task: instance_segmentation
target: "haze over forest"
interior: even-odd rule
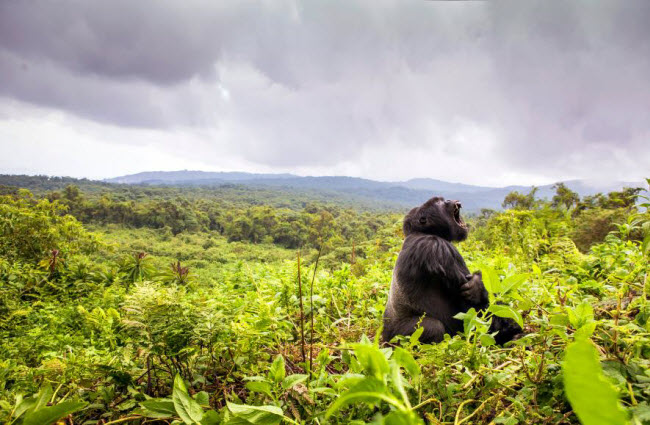
[[[416,179],[389,182],[342,176],[300,176],[289,174],[259,174],[239,172],[208,172],[183,170],[167,172],[146,172],[106,179],[108,183],[175,186],[214,186],[232,184],[257,187],[272,187],[280,190],[303,189],[319,191],[326,191],[349,197],[357,197],[370,204],[375,203],[387,206],[404,207],[416,205],[435,195],[461,200],[468,211],[475,212],[482,208],[499,209],[505,196],[512,191],[517,191],[525,194],[531,191],[532,187],[520,185],[499,187],[478,186],[432,179]],[[565,181],[566,186],[581,196],[587,196],[621,189],[625,187],[645,187],[644,182],[617,182],[601,183],[582,180]],[[536,196],[542,199],[551,199],[555,193],[554,184],[550,184],[537,187]]]

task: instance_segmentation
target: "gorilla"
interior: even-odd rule
[[[404,242],[394,268],[388,301],[385,310],[382,340],[388,342],[397,335],[411,335],[420,326],[425,328],[419,339],[422,343],[441,342],[446,334],[453,335],[463,330],[463,321],[453,318],[456,314],[474,308],[478,311],[486,309],[489,305],[488,293],[483,284],[481,272],[470,273],[462,257],[451,241],[464,241],[468,234],[467,226],[460,216],[461,203],[435,196],[419,207],[413,208],[405,217],[403,223]],[[495,337],[497,344],[505,344],[523,331],[514,320],[493,316],[490,332],[498,332]]]

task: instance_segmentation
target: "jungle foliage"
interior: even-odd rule
[[[402,241],[400,216],[390,212],[362,211],[335,204],[256,205],[235,196],[227,202],[211,196],[182,196],[159,189],[128,200],[70,185],[33,193],[20,188],[4,188],[0,200],[0,422],[14,424],[115,424],[119,423],[250,424],[306,423],[447,424],[650,424],[650,307],[647,300],[650,247],[649,193],[634,189],[579,200],[558,186],[556,199],[546,202],[512,195],[506,212],[486,211],[470,220],[470,239],[458,245],[471,270],[481,269],[494,309],[458,315],[465,332],[435,345],[420,345],[416,335],[382,347],[377,339],[393,265]],[[528,335],[501,348],[488,330],[492,315],[513,318],[523,324]]]
[[[242,187],[194,187],[186,188],[113,185],[77,180],[90,190],[84,193],[77,184],[61,184],[68,181],[64,178],[30,177],[16,180],[21,183],[25,179],[47,199],[66,209],[68,213],[84,223],[101,224],[117,224],[123,227],[160,229],[175,235],[184,232],[211,232],[225,237],[230,241],[267,242],[290,248],[326,246],[326,248],[367,240],[380,228],[398,217],[332,203],[324,203],[309,197],[299,200],[287,197],[261,204],[260,202],[277,195],[275,191]],[[5,187],[4,192],[16,197],[18,188]],[[49,191],[43,189],[58,186],[60,190]]]

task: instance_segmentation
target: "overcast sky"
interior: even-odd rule
[[[398,0],[338,1],[164,1],[156,0],[64,1],[0,0],[0,172],[101,178],[151,170],[201,169],[218,171],[289,172],[305,175],[350,175],[389,181],[423,177],[485,185],[540,184],[571,178],[635,180],[650,176],[650,1],[439,2]]]

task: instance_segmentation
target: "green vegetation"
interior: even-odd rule
[[[554,199],[546,203],[530,195],[510,195],[507,212],[485,211],[469,220],[473,228],[469,240],[458,245],[471,270],[480,269],[494,306],[486,313],[463,313],[464,332],[435,345],[420,345],[416,335],[391,346],[379,346],[377,338],[394,262],[401,245],[401,215],[312,199],[283,199],[278,191],[262,206],[253,189],[217,190],[69,184],[65,181],[54,187],[2,188],[0,198],[0,422],[14,424],[116,424],[120,423],[249,424],[307,423],[448,424],[650,424],[650,307],[647,299],[650,250],[650,218],[647,192],[635,189],[580,199],[560,184]],[[492,315],[510,317],[523,323],[528,335],[501,348],[487,332]]]

